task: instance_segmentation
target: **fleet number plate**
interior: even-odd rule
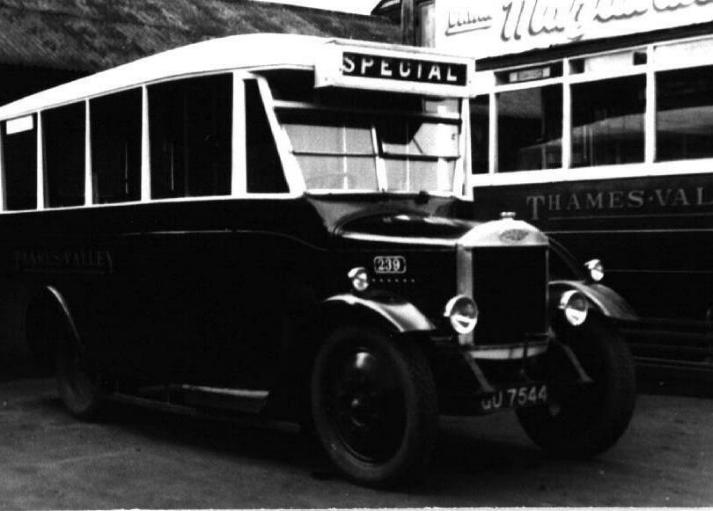
[[[543,383],[537,383],[502,389],[480,398],[479,407],[482,412],[486,413],[508,408],[517,408],[540,405],[548,402],[548,392],[547,385]]]
[[[402,274],[406,273],[406,259],[402,256],[378,256],[373,259],[375,273],[380,274]]]

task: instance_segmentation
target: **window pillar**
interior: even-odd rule
[[[247,194],[246,129],[245,87],[243,79],[237,73],[233,73],[233,101],[232,124],[231,189],[231,195],[238,196]]]
[[[85,102],[85,176],[84,199],[84,204],[89,205],[93,204],[93,193],[92,170],[91,136],[90,121],[90,103],[87,99]]]
[[[38,111],[37,118],[37,128],[36,132],[37,136],[37,151],[36,174],[36,201],[37,209],[41,210],[45,208],[45,190],[44,167],[44,155],[43,130],[42,113]]]
[[[489,134],[488,149],[489,153],[488,160],[488,173],[495,173],[498,169],[498,119],[497,94],[493,92],[489,94],[489,109],[490,113],[489,120]]]
[[[142,111],[141,134],[141,201],[149,201],[151,197],[150,164],[150,143],[149,128],[148,95],[148,90],[146,86],[142,86]]]
[[[563,101],[562,110],[563,114],[562,119],[562,148],[561,146],[562,169],[568,169],[571,167],[572,146],[572,106],[571,93],[570,68],[569,59],[565,59],[563,65]]]
[[[5,137],[2,128],[3,123],[0,123],[0,144],[0,211],[6,211],[6,181],[4,149]]]
[[[646,99],[645,109],[644,150],[644,161],[647,163],[653,163],[656,159],[656,82],[653,62],[654,58],[653,44],[647,47],[648,56],[646,66],[646,87],[645,91]]]

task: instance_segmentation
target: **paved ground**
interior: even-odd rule
[[[0,384],[0,508],[5,509],[259,507],[522,506],[686,506],[713,505],[713,399],[643,395],[630,431],[614,449],[591,462],[569,462],[547,458],[528,441],[511,414],[469,419],[444,419],[434,465],[426,482],[400,491],[376,491],[355,486],[333,474],[319,450],[292,427],[223,423],[172,415],[125,406],[115,408],[106,422],[95,424],[80,423],[66,414],[59,403],[51,380],[29,379]]]

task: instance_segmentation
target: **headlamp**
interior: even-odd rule
[[[464,295],[457,295],[449,300],[445,307],[444,316],[448,318],[452,327],[456,333],[463,335],[471,333],[477,324],[479,315],[479,311],[477,305],[473,299]]]
[[[348,277],[355,291],[360,292],[367,290],[370,284],[367,270],[363,267],[356,267],[351,269],[348,273]]]
[[[562,312],[567,322],[573,326],[581,326],[587,319],[589,306],[586,297],[578,291],[574,290],[568,290],[561,295],[558,307]]]
[[[589,276],[593,282],[599,282],[603,279],[605,274],[604,269],[602,262],[598,259],[593,259],[586,262],[584,266]]]

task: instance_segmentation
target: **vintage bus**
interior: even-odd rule
[[[640,319],[625,328],[643,377],[713,379],[713,229],[713,40],[711,23],[702,26],[688,25],[676,32],[661,30],[596,41],[565,41],[547,48],[489,57],[478,60],[475,96],[471,103],[475,213],[484,218],[505,208],[517,212],[517,217],[533,223],[567,247],[581,261],[592,260],[595,268],[605,267],[606,282],[628,299]],[[645,13],[636,12],[621,20],[631,31]]]
[[[41,359],[55,365],[60,396],[73,415],[91,419],[109,399],[120,399],[178,410],[296,419],[315,431],[331,461],[347,476],[363,484],[388,484],[417,476],[427,465],[440,413],[475,414],[515,408],[526,431],[541,446],[559,454],[591,456],[611,447],[628,426],[635,400],[633,360],[612,322],[630,315],[626,303],[610,289],[582,278],[550,281],[547,268],[552,248],[542,232],[506,213],[482,224],[469,221],[466,129],[472,61],[422,50],[294,35],[246,35],[208,41],[153,56],[30,96],[0,108],[1,145],[0,272],[6,286],[21,286],[30,297],[26,312],[27,340]]]

